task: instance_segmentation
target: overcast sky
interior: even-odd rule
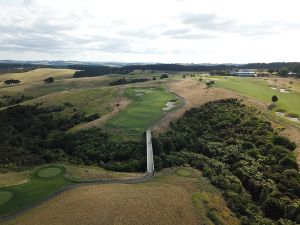
[[[66,60],[99,61],[150,62],[213,63],[237,63],[283,61],[300,61],[300,0],[294,0],[0,0],[0,59],[29,60]]]

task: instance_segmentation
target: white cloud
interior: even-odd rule
[[[0,59],[17,59],[30,60],[43,59],[56,60],[60,59],[71,60],[112,61],[179,62],[219,62],[239,62],[300,61],[300,46],[298,42],[300,35],[300,15],[298,11],[300,4],[298,0],[269,0],[263,1],[251,0],[212,0],[208,1],[190,0],[125,0],[12,0],[0,0]]]

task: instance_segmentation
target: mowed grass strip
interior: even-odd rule
[[[222,77],[216,77],[216,86],[231,90],[242,94],[249,97],[264,101],[268,104],[271,104],[271,97],[274,95],[278,96],[279,100],[276,104],[278,106],[273,110],[283,109],[289,114],[294,114],[300,116],[300,106],[299,102],[300,98],[300,93],[292,90],[288,93],[282,93],[278,90],[272,90],[267,80],[256,78],[248,78],[230,77],[226,78]]]
[[[128,130],[143,131],[149,127],[166,113],[162,110],[167,102],[172,100],[177,97],[172,94],[167,92],[161,87],[157,87],[155,88],[128,88],[125,93],[126,97],[130,99],[132,103],[124,109],[120,111],[120,113],[113,118],[107,122],[106,126],[113,128],[122,128]]]
[[[10,200],[10,199],[13,195],[11,192],[7,191],[0,191],[0,206],[4,204],[5,203]]]
[[[51,194],[65,186],[72,184],[72,182],[68,181],[64,177],[65,168],[60,166],[55,166],[53,167],[41,168],[34,171],[30,178],[31,179],[27,183],[15,186],[7,187],[0,188],[0,192],[8,192],[12,194],[11,198],[0,206],[0,216],[8,215],[34,203],[39,200]],[[41,178],[39,175],[40,173],[44,174],[43,170],[47,170],[45,173],[49,175],[54,172],[53,170],[49,171],[50,168],[56,168],[60,170],[60,174],[53,177],[46,178],[46,177]]]

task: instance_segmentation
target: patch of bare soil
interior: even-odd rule
[[[153,225],[197,225],[197,216],[194,212],[193,204],[188,193],[183,188],[168,184],[152,185],[128,185],[120,184],[118,185],[98,185],[81,187],[64,193],[54,199],[31,211],[10,224],[23,225],[93,225],[130,225],[134,224]]]

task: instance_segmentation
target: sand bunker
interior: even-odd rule
[[[270,88],[273,90],[277,90],[277,88],[273,87]]]
[[[279,116],[285,117],[287,119],[294,122],[300,122],[300,120],[299,119],[295,117],[291,117],[285,116],[285,113],[281,112],[276,112],[275,114]]]
[[[276,112],[276,115],[283,116],[284,118],[285,114],[282,112]]]
[[[300,122],[300,120],[297,118],[291,117],[287,117],[287,119],[289,119],[291,121],[296,122]]]
[[[289,93],[289,91],[285,89],[280,89],[280,92],[283,93]]]
[[[162,109],[162,110],[167,111],[175,107],[176,105],[176,103],[174,102],[167,102],[165,106],[167,106]]]

